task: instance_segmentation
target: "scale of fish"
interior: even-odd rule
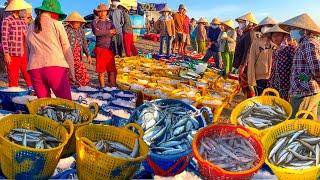
[[[73,123],[74,124],[79,124],[85,121],[84,117],[83,119],[80,113],[80,110],[75,108],[76,109],[72,109],[62,106],[51,105],[49,106],[44,106],[39,109],[38,114],[39,115],[47,117],[55,121],[59,122],[63,122],[68,119],[69,121],[70,119]]]

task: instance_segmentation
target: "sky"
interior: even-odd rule
[[[213,17],[217,17],[222,20],[234,19],[247,13],[248,12],[253,12],[259,22],[260,21],[267,16],[271,16],[277,21],[281,22],[301,14],[304,13],[308,13],[316,22],[320,26],[320,0],[264,0],[266,1],[258,0],[138,0],[138,2],[161,3],[168,3],[171,8],[175,10],[177,9],[180,3],[184,3],[187,7],[189,17],[193,17],[197,19],[201,17],[206,17],[210,22]],[[107,0],[60,0],[62,7],[63,11],[67,13],[77,10],[80,14],[85,15],[92,13],[92,10],[100,3],[107,3]],[[32,7],[37,7],[41,5],[42,0],[26,0],[30,3],[34,6]],[[0,0],[3,5],[4,0]]]

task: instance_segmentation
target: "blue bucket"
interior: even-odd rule
[[[113,106],[114,105],[110,106],[106,104],[105,104],[101,106],[101,111],[102,109],[101,113],[107,116],[111,115],[112,117],[112,119],[110,125],[118,127],[122,127],[130,123],[130,119],[128,119],[122,118],[112,114],[109,114],[111,113],[107,111],[111,109],[116,110],[124,110],[128,112],[130,115],[131,111],[126,109],[125,109]]]
[[[146,171],[158,175],[166,177],[176,175],[182,172],[186,169],[190,162],[193,156],[191,146],[190,149],[186,149],[185,152],[179,154],[173,155],[160,155],[153,153],[150,151],[146,161],[143,161],[143,165]],[[160,105],[177,104],[193,112],[198,112],[201,114],[204,112],[208,113],[210,123],[213,119],[213,115],[210,108],[205,107],[199,110],[192,106],[184,102],[179,100],[169,99],[162,99],[158,100],[150,101]],[[143,104],[134,111],[130,118],[130,122],[136,122],[141,123],[139,120],[139,116],[141,112],[147,105]],[[200,115],[195,118],[198,120],[200,128],[208,126],[205,118],[201,115]]]
[[[19,92],[8,92],[0,91],[0,98],[2,101],[2,108],[5,110],[11,111],[15,111],[15,107],[13,101],[12,103],[12,98],[14,97],[21,96],[30,95],[31,91],[27,90]],[[4,89],[5,88],[0,88],[0,89]]]

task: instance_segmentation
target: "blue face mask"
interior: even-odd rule
[[[303,36],[303,31],[299,29],[293,29],[295,30],[291,30],[290,33],[291,38],[297,40],[295,41],[299,42]]]

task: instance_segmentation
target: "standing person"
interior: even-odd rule
[[[96,38],[96,46],[95,50],[96,58],[96,71],[98,74],[100,88],[105,88],[105,73],[108,72],[108,81],[110,87],[116,87],[116,72],[117,72],[116,68],[114,55],[111,49],[112,37],[116,35],[117,31],[111,20],[107,18],[108,12],[108,7],[104,4],[100,4],[94,11],[98,18],[92,22],[92,30]]]
[[[211,26],[209,27],[207,35],[208,35],[209,48],[208,48],[206,53],[202,61],[207,62],[212,56],[214,59],[216,68],[221,69],[222,65],[222,59],[220,51],[219,53],[219,48],[220,46],[218,40],[219,40],[219,36],[221,32],[220,24],[221,24],[219,19],[215,18],[214,18],[211,23]]]
[[[165,44],[166,44],[167,51],[166,52],[168,57],[170,55],[171,51],[171,46],[173,37],[175,33],[175,26],[173,18],[168,14],[172,11],[171,10],[167,5],[160,11],[162,15],[161,16],[155,24],[155,26],[154,26],[156,31],[160,32],[160,49],[159,54],[163,54],[164,43]]]
[[[196,35],[195,30],[197,26],[197,22],[193,17],[190,21],[190,26],[189,24],[190,32],[190,38],[191,44],[193,51],[197,51],[196,52],[198,51],[197,48]]]
[[[271,36],[271,41],[277,45],[277,50],[273,52],[272,61],[272,66],[270,80],[270,87],[276,89],[280,94],[281,98],[285,99],[285,100],[289,101],[290,78],[293,59],[295,53],[296,47],[288,43],[287,40],[289,33],[280,28],[278,25],[277,25],[272,28],[266,32],[267,36]]]
[[[249,54],[249,50],[255,38],[255,33],[253,29],[257,25],[257,21],[252,13],[247,14],[236,19],[236,20],[239,24],[239,32],[241,35],[238,39],[236,46],[233,67],[239,71],[239,77],[240,85],[244,94],[249,98],[255,96],[255,89],[249,86],[248,87],[247,69],[247,58]]]
[[[155,21],[153,17],[150,22],[150,29],[152,33],[154,30]]]
[[[256,38],[258,38],[258,39],[262,37],[264,33],[265,33],[275,25],[277,24],[277,21],[276,21],[271,17],[268,16],[262,20],[254,29],[256,32]]]
[[[1,28],[2,30],[2,23],[4,19],[5,18],[10,15],[10,12],[5,11],[6,6],[10,3],[13,0],[7,0],[4,5],[5,5],[5,7],[4,8],[0,8],[0,36],[2,37]],[[1,40],[2,38],[0,38],[0,74],[5,74],[6,72],[6,63],[5,63],[3,51],[2,44]]]
[[[271,74],[272,64],[272,58],[273,52],[277,49],[277,45],[272,42],[274,41],[271,41],[271,37],[264,34],[262,35],[266,37],[267,38],[261,38],[261,40],[257,40],[253,42],[249,51],[249,53],[247,61],[247,69],[248,85],[252,87],[254,87],[256,96],[257,95],[261,95],[265,88],[269,87],[269,79]],[[284,33],[285,35],[285,31],[280,31],[276,29],[279,34]],[[274,36],[277,35],[277,34],[274,34]]]
[[[200,54],[204,54],[206,49],[207,37],[207,31],[205,27],[208,23],[208,21],[206,19],[202,18],[200,18],[197,23],[198,23],[198,25],[195,30],[196,32],[196,37],[198,53]]]
[[[135,46],[133,39],[133,30],[129,14],[129,12],[128,8],[122,5],[119,5],[118,7],[121,11],[122,9],[124,19],[123,28],[123,40],[125,52],[127,57],[136,56],[138,55],[138,52],[136,47]]]
[[[25,36],[27,28],[27,24],[25,23],[24,19],[20,17],[20,11],[30,8],[32,6],[24,1],[12,0],[6,8],[6,10],[12,14],[3,19],[2,26],[2,43],[4,55],[4,58],[6,65],[7,70],[9,87],[15,87],[19,86],[20,70],[22,73],[23,77],[26,82],[26,85],[31,89],[31,80],[29,75],[27,71],[27,57],[25,43]]]
[[[146,33],[149,34],[151,30],[150,20],[149,19],[149,15],[147,14],[145,19],[145,23]]]
[[[65,22],[67,23],[65,27],[71,47],[72,47],[73,55],[74,59],[75,75],[76,80],[80,86],[85,86],[89,85],[90,81],[90,79],[89,74],[85,65],[82,59],[82,57],[84,53],[87,57],[88,63],[92,65],[92,61],[91,56],[89,52],[87,41],[86,39],[84,30],[82,29],[82,25],[86,23],[84,19],[78,12],[74,11],[66,18]]]
[[[35,9],[37,15],[33,24],[30,25],[27,32],[26,41],[29,56],[28,67],[28,71],[31,77],[33,87],[38,98],[42,98],[51,97],[51,89],[56,97],[71,100],[71,89],[69,79],[70,76],[71,81],[75,82],[74,64],[74,60],[71,47],[69,43],[67,34],[61,22],[66,16],[62,11],[59,1],[55,0],[44,0],[41,7]]]
[[[183,54],[183,40],[184,24],[185,16],[186,6],[182,4],[180,4],[179,7],[178,12],[173,15],[173,17],[175,24],[175,29],[176,35],[175,33],[175,38],[173,46],[173,53],[177,52],[176,51],[177,46],[178,48],[178,54]]]
[[[114,54],[119,56],[122,57],[124,56],[124,52],[123,37],[123,32],[124,18],[122,10],[117,7],[120,5],[120,0],[111,0],[111,6],[109,14],[109,18],[115,26],[117,33],[113,38]]]
[[[310,17],[308,14],[303,14],[298,16],[281,23],[281,26],[290,29],[290,34],[292,38],[296,39],[299,43],[295,54],[293,59],[293,63],[291,71],[291,84],[289,93],[291,96],[291,104],[293,108],[293,117],[295,116],[298,110],[306,110],[312,112],[317,116],[317,112],[318,106],[320,99],[320,42],[318,38],[320,34],[320,29],[314,21]]]
[[[227,74],[232,71],[232,67],[234,58],[234,55],[237,37],[237,33],[234,28],[234,25],[232,20],[228,20],[224,22],[222,22],[221,28],[223,32],[221,33],[219,38],[220,44],[220,50],[224,66],[224,70],[226,74]]]
[[[187,55],[187,46],[189,46],[191,42],[190,41],[190,19],[186,14],[186,9],[184,12],[185,17],[184,21],[184,25],[183,28],[184,26],[183,37],[183,55]]]

